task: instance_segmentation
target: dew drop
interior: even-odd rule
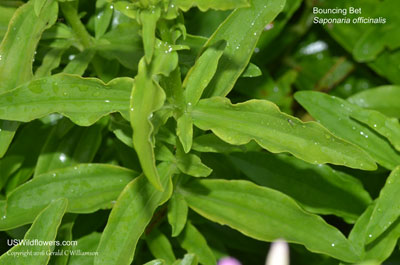
[[[110,103],[110,100],[106,100],[103,102],[107,103]]]
[[[74,60],[75,56],[75,54],[72,54],[68,56],[68,60],[70,60],[70,61]]]
[[[336,245],[333,243],[330,245],[333,247]]]
[[[372,238],[372,234],[367,235],[370,237],[368,238]]]
[[[1,220],[5,220],[6,219],[6,215],[3,215],[1,218]]]
[[[59,160],[64,163],[66,160],[66,156],[63,152],[61,155],[60,153]]]
[[[373,127],[376,128],[377,126],[377,124],[374,124]]]
[[[151,113],[148,118],[149,119],[153,118],[153,113]]]
[[[130,111],[134,111],[134,108],[130,108]]]

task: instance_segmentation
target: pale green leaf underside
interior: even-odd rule
[[[288,152],[305,161],[315,164],[329,163],[339,165],[368,170],[372,170],[376,168],[375,164],[368,154],[356,146],[332,135],[329,131],[319,124],[315,122],[303,122],[296,118],[280,111],[276,105],[268,101],[262,100],[251,100],[244,103],[232,104],[228,99],[217,97],[201,100],[192,113],[194,124],[201,129],[206,130],[211,130],[219,137],[223,140],[231,144],[240,145],[248,143],[250,140],[254,140],[264,148],[274,153]]]
[[[272,241],[282,237],[289,242],[302,244],[312,252],[323,253],[344,261],[353,262],[358,261],[358,255],[341,232],[324,221],[321,217],[305,212],[294,200],[280,192],[267,188],[258,186],[248,181],[208,180],[193,180],[179,190],[191,208],[201,215],[215,222],[229,226],[253,238],[265,241]]]
[[[83,78],[78,76],[65,74],[60,74],[42,78],[27,83],[0,95],[0,119],[19,121],[26,122],[43,117],[51,113],[59,113],[65,115],[75,123],[82,126],[88,126],[94,123],[102,117],[113,112],[119,112],[126,116],[129,109],[129,98],[131,89],[133,85],[133,79],[129,78],[117,78],[106,84],[98,79],[92,78]]]

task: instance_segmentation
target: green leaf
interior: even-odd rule
[[[315,118],[319,121],[337,136],[356,144],[363,149],[376,161],[383,166],[389,169],[392,169],[400,163],[400,156],[385,139],[375,133],[373,127],[366,126],[361,123],[354,120],[356,114],[362,110],[342,99],[317,92],[309,91],[304,91],[295,93],[295,99]]]
[[[193,154],[186,154],[183,149],[179,142],[177,144],[176,159],[179,170],[185,174],[196,177],[206,177],[210,175],[212,171],[213,170],[202,163],[200,158],[197,156]]]
[[[34,11],[34,1],[30,1],[23,5],[14,13],[13,18],[10,22],[6,35],[0,45],[0,93],[10,90],[23,83],[28,81],[33,78],[32,67],[32,62],[34,58],[37,45],[44,30],[54,24],[57,18],[58,10],[58,6],[56,1],[47,1],[42,10],[44,14],[38,17]],[[13,138],[20,123],[0,120],[0,158],[4,155]],[[21,56],[21,51],[24,51],[24,56]]]
[[[43,59],[41,66],[36,70],[35,74],[35,78],[39,78],[47,76],[50,76],[52,71],[60,65],[62,55],[63,55],[66,50],[67,49],[71,46],[71,42],[67,42],[61,47],[56,47],[47,52],[44,58]]]
[[[355,222],[360,214],[361,214],[372,200],[368,192],[363,189],[361,182],[357,179],[349,175],[333,169],[325,165],[312,165],[287,155],[277,155],[264,152],[248,152],[246,153],[234,153],[229,156],[233,164],[239,168],[249,179],[260,185],[277,190],[289,196],[295,200],[305,209],[309,212],[328,215],[333,214],[342,217],[351,222]]]
[[[78,239],[77,241],[77,245],[76,246],[72,246],[71,251],[71,252],[75,254],[75,253],[78,255],[71,255],[69,256],[68,265],[93,265],[94,259],[94,255],[79,255],[79,252],[83,252],[81,253],[88,252],[95,253],[99,243],[101,237],[101,233],[95,232]]]
[[[223,141],[212,133],[208,133],[210,134],[205,134],[194,138],[193,143],[193,150],[200,152],[224,153],[237,152],[244,151],[247,149],[243,146],[238,146],[229,144]]]
[[[398,239],[400,236],[400,224],[399,219],[380,237],[370,244],[366,246],[366,239],[368,238],[367,229],[371,215],[375,207],[375,204],[371,204],[364,212],[359,218],[350,233],[349,239],[355,248],[362,252],[361,260],[376,260],[380,264],[390,256],[397,244]]]
[[[227,41],[227,46],[219,63],[215,76],[205,91],[205,97],[216,96],[226,96],[231,90],[235,83],[247,66],[250,60],[259,37],[264,29],[265,25],[269,24],[282,10],[285,4],[285,0],[273,0],[269,1],[261,0],[252,0],[250,8],[240,8],[233,11],[229,16],[218,28],[204,46],[208,47],[222,40]]]
[[[41,210],[45,208],[47,204],[54,200],[61,198],[67,198],[69,202],[67,212],[76,213],[90,213],[102,208],[109,208],[111,202],[116,200],[116,199],[126,184],[133,179],[136,175],[133,171],[123,168],[111,165],[97,164],[82,164],[77,166],[62,169],[43,174],[20,186],[7,196],[6,208],[2,214],[3,218],[0,221],[0,230],[6,230],[26,224],[31,223]]]
[[[142,25],[142,36],[145,55],[146,62],[149,64],[151,61],[154,51],[154,49],[156,41],[156,35],[155,37],[156,29],[156,25],[161,15],[161,10],[158,8],[152,8],[152,10],[141,10],[140,13],[140,21]]]
[[[388,116],[393,117],[400,118],[400,106],[398,100],[400,97],[400,86],[383,86],[364,91],[356,94],[347,99],[348,101],[361,107],[376,110]]]
[[[98,249],[99,255],[95,257],[94,265],[106,265],[110,264],[127,265],[131,264],[137,243],[151,219],[157,207],[167,201],[171,195],[172,189],[171,175],[174,173],[175,169],[173,165],[167,163],[163,163],[158,166],[160,174],[160,179],[163,186],[163,192],[161,192],[148,182],[143,175],[137,178],[128,184],[122,192],[112,210],[108,221],[103,233],[101,239]]]
[[[58,228],[61,222],[63,216],[67,208],[68,201],[65,199],[60,199],[53,202],[46,207],[37,217],[31,227],[27,232],[23,240],[33,240],[44,241],[49,243],[55,240]],[[54,245],[42,244],[44,245],[35,245],[31,246],[28,244],[26,245],[17,245],[13,247],[0,257],[0,263],[9,265],[18,264],[23,264],[38,265],[47,264],[50,258],[49,252],[50,252],[54,249]],[[30,252],[42,252],[46,255],[25,255],[27,256],[15,255],[19,253]]]
[[[159,41],[156,47],[154,57],[150,66],[148,66],[143,58],[139,64],[139,72],[135,80],[135,84],[132,90],[130,108],[130,119],[133,130],[133,144],[138,155],[144,174],[153,185],[159,189],[162,188],[155,164],[153,137],[153,125],[151,121],[154,112],[158,110],[163,106],[166,96],[164,91],[154,79],[155,76],[160,74],[167,76],[176,68],[178,60],[177,53],[172,51],[172,47]]]
[[[76,55],[74,55],[73,59],[70,61],[64,69],[63,72],[64,73],[68,74],[83,75],[88,67],[93,58],[96,52],[92,49],[85,49],[80,53]]]
[[[26,122],[43,117],[51,113],[59,113],[69,118],[78,125],[83,126],[88,126],[94,123],[102,117],[113,112],[119,112],[126,115],[129,109],[129,92],[132,88],[133,80],[130,78],[117,78],[106,84],[98,79],[92,78],[83,78],[78,76],[65,74],[56,75],[39,79],[29,82],[1,95],[0,100],[0,119],[14,120],[19,121]]]
[[[151,233],[146,236],[146,242],[148,246],[150,251],[155,258],[163,259],[167,264],[172,264],[176,259],[173,251],[172,246],[167,237],[157,229],[154,229]]]
[[[223,40],[216,42],[208,47],[196,61],[195,65],[191,68],[187,74],[183,83],[184,90],[184,94],[187,104],[196,105],[200,99],[202,95],[204,90],[207,86],[213,77],[217,69],[219,60],[223,54],[226,47],[226,42]]]
[[[102,131],[104,126],[100,124],[96,124],[87,128],[77,127],[72,128],[63,138],[58,135],[59,126],[54,127],[51,133],[47,139],[37,162],[35,170],[35,176],[58,169],[67,167],[81,163],[91,163],[99,148],[102,140]]]
[[[0,160],[0,186],[2,189],[7,182],[7,191],[27,180],[32,174],[42,147],[43,143],[46,139],[49,133],[48,127],[37,121],[26,125],[20,131],[14,142],[8,151],[6,156]],[[17,175],[12,175],[17,171]]]
[[[72,214],[68,214],[70,215],[65,215],[59,228],[57,234],[56,241],[63,242],[72,241],[72,229],[75,221],[76,215]],[[67,245],[63,246],[62,245],[60,246],[56,246],[53,252],[58,253],[62,253],[62,255],[54,255],[50,257],[49,265],[67,265],[69,257],[70,251],[72,247]]]
[[[241,77],[257,77],[262,75],[262,72],[260,68],[256,65],[250,62],[242,74]]]
[[[178,260],[172,265],[196,265],[198,264],[198,260],[196,255],[194,254],[185,254],[183,260]]]
[[[153,260],[144,264],[145,265],[162,265],[166,264],[164,260],[160,259],[155,259],[157,260]]]
[[[169,224],[171,225],[172,231],[172,237],[175,237],[179,235],[185,226],[187,220],[188,210],[188,206],[182,195],[178,193],[174,193],[171,198],[168,205],[168,216],[167,214]]]
[[[188,251],[190,253],[195,253],[198,258],[200,263],[206,265],[216,265],[216,259],[212,251],[207,244],[206,240],[200,232],[189,222],[187,222],[185,228],[182,232],[178,237],[178,241],[180,242],[181,247]]]
[[[44,6],[48,0],[34,0],[34,10],[36,15],[39,16],[41,15],[42,10],[44,7]]]
[[[181,9],[186,12],[188,10],[192,7],[196,6],[203,12],[209,9],[224,10],[234,9],[237,8],[248,7],[249,5],[249,0],[175,0],[174,3],[175,4]]]
[[[231,144],[240,145],[248,143],[250,140],[254,140],[262,147],[273,153],[288,152],[305,161],[315,164],[329,163],[367,170],[371,170],[376,169],[376,166],[371,158],[362,150],[356,146],[336,137],[318,123],[310,122],[305,123],[294,117],[281,112],[277,106],[269,101],[257,100],[251,100],[244,103],[232,104],[228,99],[217,97],[201,100],[197,106],[193,109],[192,116],[195,125],[203,130],[207,130],[211,129],[219,138]]]
[[[277,191],[267,188],[258,186],[248,181],[208,180],[200,180],[196,179],[179,188],[179,192],[183,195],[190,208],[211,221],[230,226],[246,235],[259,240],[268,241],[273,241],[279,238],[283,238],[289,242],[301,244],[314,253],[322,253],[347,262],[356,262],[360,256],[339,230],[328,224],[320,217],[306,212],[291,198]]]
[[[28,3],[17,9],[10,24],[9,25],[7,33],[0,46],[0,80],[2,80],[0,87],[0,93],[7,91],[16,87],[19,85],[28,81],[33,78],[32,67],[32,62],[34,58],[36,47],[44,30],[50,27],[56,21],[58,12],[58,6],[56,1],[46,1],[46,3],[42,10],[42,16],[37,16],[34,11],[34,1],[29,1]],[[21,51],[24,51],[24,56],[21,56]]]
[[[94,22],[95,22],[95,38],[99,38],[103,36],[107,30],[110,24],[113,14],[113,9],[114,9],[113,5],[103,0],[99,0],[97,1],[96,2],[96,14]]]
[[[183,115],[178,118],[177,123],[176,135],[178,136],[184,150],[187,154],[189,152],[192,146],[193,136],[193,122],[190,113],[186,112]]]
[[[10,145],[19,126],[19,123],[17,122],[12,121],[0,120],[0,158],[2,158],[7,151]]]
[[[367,125],[378,133],[386,138],[393,146],[397,151],[400,151],[400,124],[397,118],[389,118],[384,115],[378,111],[372,110],[365,110],[355,106],[351,106],[351,110],[350,117],[358,121]]]
[[[381,189],[379,197],[376,201],[376,203],[373,211],[372,211],[366,233],[368,235],[366,239],[366,244],[370,243],[376,239],[396,221],[400,215],[400,206],[396,205],[397,197],[400,190],[400,167],[396,167],[391,173],[387,179],[385,186]]]
[[[125,67],[132,70],[137,70],[137,65],[140,59],[143,55],[142,41],[139,34],[140,26],[134,21],[132,20],[127,23],[122,23],[117,26],[105,34],[96,44],[95,48],[98,53],[102,56],[110,60],[115,59],[117,60]]]

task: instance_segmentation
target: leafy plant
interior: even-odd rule
[[[269,242],[282,238],[291,244],[292,264],[380,264],[386,260],[399,263],[399,251],[396,247],[400,233],[398,195],[400,180],[399,68],[389,66],[397,59],[399,44],[396,35],[400,23],[394,13],[399,4],[393,0],[363,2],[364,12],[371,16],[381,15],[393,19],[390,25],[311,25],[313,1],[289,0],[88,0],[38,0],[20,1],[0,1],[0,189],[0,227],[3,243],[0,264],[76,264],[115,265],[134,264],[213,265],[224,256],[234,256],[245,264],[264,264]],[[319,6],[349,8],[349,1],[320,1]],[[76,244],[57,244],[53,242],[76,242]]]

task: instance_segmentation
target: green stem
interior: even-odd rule
[[[78,38],[84,48],[85,49],[90,48],[92,45],[92,39],[90,35],[81,21],[78,15],[77,9],[74,7],[72,3],[68,2],[60,2],[61,9],[67,21],[71,26]]]

